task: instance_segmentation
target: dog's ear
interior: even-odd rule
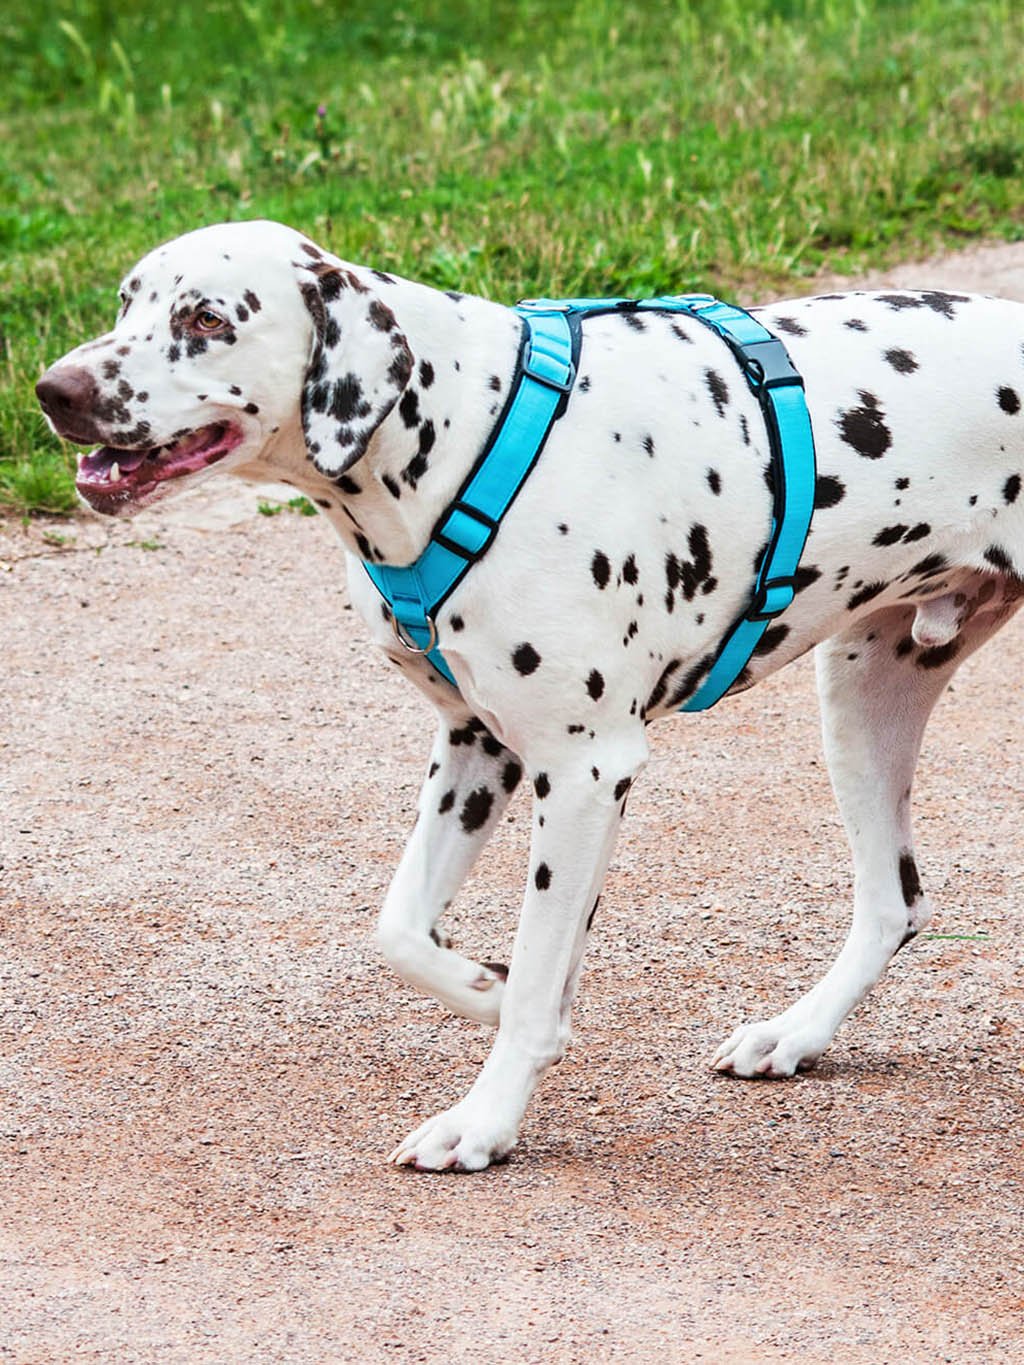
[[[364,455],[373,433],[395,405],[409,381],[415,360],[393,313],[369,287],[344,265],[320,258],[300,266],[300,289],[314,324],[313,344],[302,391],[301,412],[307,451],[319,473],[336,480]]]

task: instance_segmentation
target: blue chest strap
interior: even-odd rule
[[[447,680],[455,681],[437,645],[436,613],[470,568],[491,546],[505,512],[512,503],[541,452],[551,428],[566,406],[575,378],[580,342],[580,318],[600,313],[647,311],[684,313],[713,329],[730,348],[760,404],[769,436],[775,501],[768,545],[760,563],[749,604],[724,637],[701,684],[680,709],[701,711],[713,705],[740,676],[769,624],[789,606],[795,594],[797,569],[811,520],[815,483],[814,440],[801,379],[781,342],[746,312],[704,294],[637,299],[536,300],[516,305],[524,326],[518,364],[506,405],[488,443],[458,493],[437,522],[425,550],[413,564],[400,567],[363,562],[368,574],[390,607],[397,636],[409,650],[424,655]]]

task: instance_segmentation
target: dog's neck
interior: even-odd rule
[[[474,464],[504,406],[514,371],[521,335],[521,320],[513,310],[470,295],[450,294],[346,264],[393,311],[415,360],[411,377],[398,402],[377,429],[363,458],[335,481],[318,473],[307,453],[298,417],[273,435],[259,460],[233,471],[246,479],[286,481],[304,492],[328,518],[349,549],[363,559],[399,565],[413,562],[426,546],[432,528]]]

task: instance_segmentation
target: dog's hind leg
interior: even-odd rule
[[[1006,621],[1018,605],[1011,585],[991,596],[991,581],[980,577],[967,587],[986,603],[969,615],[958,634],[940,647],[919,648],[911,634],[914,608],[894,608],[879,613],[819,647],[817,658],[826,758],[853,854],[855,886],[853,923],[838,957],[823,979],[789,1009],[768,1021],[741,1026],[718,1051],[712,1065],[742,1077],[781,1077],[814,1065],[845,1018],[880,978],[895,952],[927,923],[932,909],[922,892],[912,845],[910,810],[911,787],[923,732],[930,712],[959,663]]]
[[[378,927],[378,941],[388,961],[411,985],[438,998],[454,1012],[482,1022],[497,1024],[506,969],[493,964],[481,965],[455,952],[438,934],[434,925],[463,883],[519,781],[522,769],[517,759],[488,732],[482,723],[462,707],[442,710],[439,728],[420,795],[416,822],[385,899]]]

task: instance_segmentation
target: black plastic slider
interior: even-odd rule
[[[748,380],[754,390],[767,389],[792,384],[804,384],[801,375],[794,367],[782,342],[776,338],[767,340],[742,344],[741,351]]]

